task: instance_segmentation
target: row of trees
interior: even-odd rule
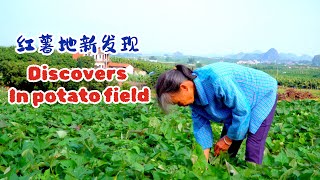
[[[0,73],[1,81],[2,85],[11,87],[15,87],[20,90],[26,90],[30,92],[33,90],[55,90],[59,87],[63,87],[67,90],[76,90],[80,87],[84,86],[90,89],[104,89],[107,83],[106,82],[100,83],[93,81],[89,82],[83,81],[81,83],[71,82],[64,82],[60,81],[56,82],[28,82],[26,78],[26,70],[29,65],[34,64],[40,65],[43,64],[48,64],[51,69],[53,67],[58,69],[65,68],[90,68],[94,67],[94,58],[86,56],[78,58],[78,60],[74,60],[71,54],[65,53],[61,54],[57,52],[55,52],[49,56],[45,56],[41,54],[37,53],[33,53],[17,54],[14,49],[14,47],[0,47]]]
[[[315,55],[313,59],[312,60],[312,64],[316,66],[320,66],[320,55]]]
[[[50,68],[55,68],[59,69],[64,68],[90,68],[94,67],[94,58],[86,56],[81,57],[76,60],[73,59],[71,54],[65,53],[62,54],[55,52],[49,56],[45,56],[36,52],[34,53],[17,54],[14,49],[16,47],[0,47],[0,85],[15,87],[20,90],[26,90],[30,92],[34,90],[41,90],[45,91],[50,90],[55,90],[60,87],[63,87],[67,90],[76,90],[82,87],[86,87],[90,90],[95,89],[102,91],[107,85],[118,85],[117,81],[109,82],[100,82],[92,81],[88,82],[84,81],[79,82],[64,82],[60,81],[56,82],[28,82],[26,78],[26,71],[28,66],[32,64],[42,65],[43,64],[48,64]],[[145,83],[152,88],[155,84],[158,77],[161,73],[167,70],[172,69],[174,65],[172,64],[155,63],[139,60],[133,60],[125,58],[115,57],[111,57],[111,62],[129,63],[134,67],[146,71],[149,75],[143,77],[139,76],[129,76],[129,81],[136,81]]]
[[[305,80],[304,80],[300,78],[291,77],[293,78],[281,77],[281,76],[277,78],[278,84],[281,86],[296,88],[305,89],[320,89],[320,80],[313,79]]]
[[[0,84],[12,87],[16,87],[17,89],[30,91],[35,90],[55,90],[59,87],[63,87],[68,90],[76,90],[83,86],[88,88],[89,90],[93,89],[102,90],[108,85],[116,85],[118,82],[100,82],[92,81],[88,82],[84,81],[78,83],[70,81],[71,82],[38,82],[34,83],[26,81],[26,70],[29,65],[34,64],[40,65],[43,64],[47,64],[51,67],[59,69],[64,68],[89,68],[94,67],[94,58],[86,56],[81,57],[76,60],[72,59],[72,55],[67,53],[59,54],[61,53],[55,52],[48,57],[38,53],[33,53],[17,54],[14,49],[14,47],[0,47]],[[278,67],[262,65],[252,67],[266,72],[276,77],[280,85],[291,87],[313,89],[320,89],[320,75],[319,68],[309,68],[301,67],[288,69],[290,68],[283,66]],[[116,62],[126,63],[130,64],[136,68],[146,71],[149,75],[142,78],[130,77],[129,80],[136,81],[142,81],[150,87],[154,87],[155,84],[160,74],[167,70],[172,69],[175,64],[171,64],[151,62],[140,60],[134,60],[125,58],[115,57],[111,57],[111,61]],[[316,61],[317,63],[317,59],[315,55]]]
[[[279,85],[289,87],[307,89],[320,89],[320,68],[316,67],[302,66],[295,66],[273,65],[254,65],[253,68],[261,70],[271,75],[277,79]]]
[[[147,72],[149,75],[144,79],[149,87],[154,87],[158,77],[162,73],[173,68],[174,66],[174,64],[168,64],[155,62],[151,62],[139,60],[133,60],[124,58],[116,57],[111,57],[111,61],[113,62],[126,63],[130,64],[136,68],[140,69]]]

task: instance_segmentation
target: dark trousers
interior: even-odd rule
[[[262,164],[263,157],[266,139],[272,122],[274,117],[277,102],[277,98],[271,111],[264,121],[263,122],[255,134],[253,134],[250,132],[248,132],[247,136],[245,157],[246,161],[253,162],[257,164]],[[228,154],[229,153],[231,157],[235,157],[237,154],[243,140],[238,140],[240,141],[233,140],[231,145],[228,150]],[[225,125],[222,130],[221,137],[222,137],[227,134],[227,130]]]

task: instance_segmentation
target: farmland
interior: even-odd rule
[[[280,65],[252,65],[252,67],[263,71],[271,75],[276,78],[280,86],[292,87],[292,88],[313,89],[320,89],[320,68],[318,67],[306,66],[299,65],[301,66]]]
[[[0,171],[3,173],[0,178],[16,179],[18,176],[22,179],[51,179],[91,179],[96,177],[100,179],[110,178],[125,179],[199,179],[203,178],[218,179],[239,178],[262,179],[318,179],[320,164],[320,139],[319,134],[320,102],[309,100],[288,102],[284,101],[279,102],[275,119],[269,134],[267,141],[263,166],[255,166],[244,163],[244,144],[241,148],[237,159],[229,159],[226,154],[216,158],[211,156],[210,164],[206,163],[200,147],[196,143],[192,133],[192,122],[188,108],[177,108],[174,113],[168,115],[162,114],[154,101],[148,105],[134,104],[123,105],[119,104],[106,105],[102,103],[97,105],[43,105],[36,109],[29,105],[8,105],[6,92],[3,88],[1,92],[0,123]],[[214,137],[219,137],[221,126],[217,124],[212,124]]]
[[[281,100],[278,104],[275,117],[267,139],[263,165],[257,166],[244,162],[245,148],[244,142],[236,159],[230,159],[226,153],[218,157],[213,157],[213,151],[207,164],[201,148],[196,142],[192,130],[192,120],[189,108],[173,107],[173,113],[166,115],[159,108],[153,97],[150,104],[108,104],[100,103],[95,105],[81,104],[57,104],[51,105],[43,104],[38,108],[33,108],[31,104],[27,105],[9,105],[7,98],[7,89],[1,86],[11,86],[29,91],[34,90],[55,90],[59,87],[64,87],[69,90],[76,90],[82,86],[92,89],[102,90],[107,86],[114,86],[116,82],[48,82],[31,83],[26,81],[25,74],[26,67],[30,64],[41,64],[46,63],[51,67],[61,68],[88,67],[92,64],[92,59],[84,59],[76,62],[72,60],[71,55],[54,53],[50,57],[41,56],[36,53],[19,55],[14,52],[12,47],[8,48],[1,47],[0,70],[1,75],[0,84],[0,179],[140,179],[312,179],[320,179],[320,117],[319,68],[313,67],[291,67],[268,65],[261,65],[254,67],[270,74],[276,78],[281,86],[279,91],[287,101]],[[153,75],[141,77],[130,76],[129,80],[143,82],[152,88],[159,74],[165,70],[172,69],[172,65],[112,57],[113,62],[129,63],[136,67],[149,73],[154,71]],[[216,143],[221,131],[221,124],[211,123]],[[302,93],[291,90],[286,97],[286,91],[288,87],[303,89]],[[313,99],[298,100],[301,96]],[[121,88],[125,89],[130,86],[124,83]]]

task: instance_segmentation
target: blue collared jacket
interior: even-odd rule
[[[258,129],[271,110],[275,102],[277,94],[277,81],[269,75],[261,71],[232,63],[219,62],[199,68],[193,71],[193,74],[197,76],[194,80],[196,91],[195,99],[194,103],[190,105],[192,111],[193,129],[196,140],[201,145],[203,149],[211,148],[213,144],[213,139],[212,130],[210,124],[211,121],[222,123],[226,126],[228,137],[234,140],[240,140],[244,139],[249,130],[253,135]]]

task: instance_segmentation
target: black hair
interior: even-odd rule
[[[169,70],[165,72],[160,75],[155,86],[156,91],[157,95],[157,99],[160,106],[165,112],[168,112],[168,108],[167,105],[172,103],[169,94],[167,93],[174,93],[179,91],[181,83],[187,80],[189,80],[194,81],[192,80],[198,77],[192,74],[193,73],[191,69],[184,65],[179,64],[175,66],[175,69]]]

